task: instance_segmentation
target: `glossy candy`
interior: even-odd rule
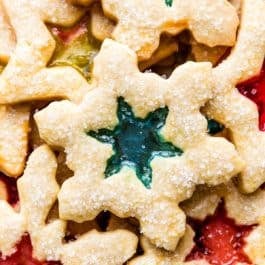
[[[257,104],[258,109],[259,113],[259,127],[261,131],[265,131],[265,62],[263,65],[263,69],[261,70],[260,75],[257,76],[239,85],[238,86],[238,90],[244,95],[250,99]]]
[[[135,168],[138,177],[146,187],[150,187],[152,172],[150,165],[151,160],[157,155],[165,157],[169,157],[182,154],[182,151],[169,142],[165,142],[159,132],[159,131],[164,125],[168,112],[167,108],[158,109],[150,114],[144,119],[136,118],[131,108],[122,98],[119,98],[118,103],[118,110],[117,114],[119,119],[119,124],[112,130],[101,129],[97,132],[91,131],[87,134],[102,142],[111,143],[115,152],[115,153],[108,161],[105,173],[106,177],[108,177],[119,172],[122,166],[131,166]]]
[[[69,28],[56,27],[52,27],[50,29],[56,40],[57,46],[49,65],[52,66],[64,66],[68,65],[73,67],[79,71],[85,78],[89,80],[92,67],[93,59],[99,49],[100,45],[98,41],[92,36],[90,29],[89,21],[89,17],[85,16],[80,22],[73,27]]]
[[[191,222],[193,227],[196,232],[195,241],[196,245],[192,251],[186,259],[189,260],[206,259],[210,264],[217,265],[235,265],[239,262],[246,264],[251,264],[249,259],[243,250],[245,243],[244,239],[252,231],[252,226],[240,226],[236,225],[234,221],[226,216],[226,210],[221,205],[213,216],[207,218],[202,223],[195,221]]]

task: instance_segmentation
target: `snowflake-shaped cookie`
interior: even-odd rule
[[[55,156],[47,146],[43,145],[35,150],[31,155],[28,161],[24,174],[18,181],[18,187],[21,211],[18,214],[6,201],[0,200],[0,213],[1,217],[0,224],[0,249],[3,255],[9,255],[15,251],[15,245],[20,239],[25,232],[29,232],[33,247],[33,253],[34,257],[40,260],[60,260],[64,265],[83,264],[89,264],[100,265],[111,264],[113,265],[122,264],[135,253],[137,245],[137,237],[133,234],[125,230],[118,230],[110,232],[99,232],[93,230],[84,234],[74,241],[67,243],[63,243],[66,227],[66,222],[58,219],[46,224],[46,219],[49,212],[57,197],[59,187],[56,181],[55,176],[57,164]]]
[[[46,0],[42,1],[34,0],[3,0],[2,2],[16,36],[16,47],[9,60],[0,77],[0,104],[14,103],[23,101],[49,99],[52,98],[70,98],[73,100],[79,100],[84,92],[87,88],[87,84],[85,80],[75,69],[66,66],[62,67],[46,67],[53,54],[55,47],[55,41],[45,25],[45,22],[53,23],[64,26],[70,26],[80,18],[83,12],[67,3],[65,0]]]
[[[265,147],[265,133],[259,130],[258,121],[259,123],[257,106],[248,99],[239,93],[235,86],[239,83],[244,81],[258,74],[262,66],[265,53],[265,19],[264,15],[265,9],[265,2],[262,0],[244,0],[242,6],[241,26],[236,44],[229,57],[220,64],[214,70],[214,77],[216,85],[215,94],[214,98],[207,104],[206,112],[209,117],[213,118],[223,124],[231,131],[232,140],[243,159],[246,161],[246,167],[241,174],[241,187],[244,192],[254,192],[265,180],[265,159],[264,155]]]
[[[111,18],[117,20],[117,24],[112,34],[113,38],[117,41],[126,44],[138,54],[139,60],[148,59],[159,45],[159,41],[160,35],[164,32],[175,35],[185,29],[190,29],[196,40],[201,43],[211,46],[222,45],[232,46],[234,44],[238,22],[237,14],[235,8],[225,0],[212,1],[208,0],[198,0],[200,1],[188,0],[184,1],[180,0],[175,0],[169,5],[165,0],[148,0],[144,1],[138,0],[126,0],[122,1],[116,0],[102,0],[102,6],[105,13]],[[74,0],[71,2],[89,5],[92,0]]]
[[[74,172],[74,176],[64,182],[59,194],[59,209],[61,218],[73,220],[79,222],[94,219],[97,214],[103,210],[109,210],[120,217],[135,216],[140,222],[142,232],[156,245],[171,250],[175,248],[178,241],[185,231],[185,216],[179,208],[178,203],[191,195],[196,184],[216,185],[227,181],[242,169],[243,165],[232,144],[221,138],[210,137],[207,133],[207,122],[205,118],[199,111],[200,107],[211,97],[212,82],[211,67],[210,63],[188,63],[176,69],[168,80],[164,79],[153,73],[141,73],[137,67],[137,55],[126,46],[107,39],[103,44],[99,55],[95,58],[91,88],[81,103],[77,105],[69,101],[55,102],[36,114],[35,118],[42,138],[51,145],[65,148],[67,155],[67,164]],[[149,190],[139,179],[134,165],[142,161],[135,161],[133,156],[128,154],[137,142],[128,128],[134,125],[129,115],[125,131],[128,129],[126,139],[114,134],[114,140],[119,140],[118,145],[113,142],[113,137],[109,137],[108,131],[121,132],[125,130],[119,130],[118,118],[128,112],[117,114],[118,100],[123,100],[130,106],[140,129],[137,134],[141,137],[152,138],[156,141],[166,144],[181,148],[185,153],[181,156],[176,156],[175,150],[160,153],[161,149],[149,156],[152,179]],[[122,167],[109,177],[105,178],[107,165],[115,154],[112,146],[122,146],[114,151],[121,152]],[[167,111],[165,124],[159,123],[155,130],[144,135],[148,126],[159,119],[160,111]],[[149,147],[144,142],[136,152],[147,152]],[[98,140],[95,137],[95,132],[106,132],[104,137]],[[148,120],[153,115],[154,119]]]

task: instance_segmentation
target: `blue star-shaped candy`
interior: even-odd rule
[[[118,125],[113,130],[101,129],[97,132],[93,131],[88,132],[89,135],[102,142],[112,144],[115,154],[108,159],[105,171],[105,176],[108,177],[120,171],[123,166],[129,166],[134,168],[138,177],[147,188],[150,188],[152,177],[152,170],[150,164],[151,160],[157,155],[165,157],[169,157],[183,154],[181,150],[170,143],[165,141],[159,132],[165,123],[166,118],[168,114],[168,110],[166,107],[158,109],[148,115],[145,119],[137,118],[132,111],[131,107],[125,102],[123,98],[118,98],[118,108],[117,113],[119,121]]]

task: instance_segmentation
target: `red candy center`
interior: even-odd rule
[[[238,89],[240,93],[247,97],[257,104],[258,109],[259,113],[259,126],[260,130],[265,131],[265,62],[261,71],[261,72],[258,76],[251,79],[243,83],[238,85]]]
[[[193,260],[206,259],[210,264],[217,265],[235,265],[239,262],[246,264],[252,264],[248,258],[243,249],[245,244],[244,240],[251,231],[253,226],[240,226],[236,225],[234,221],[226,216],[226,213],[223,206],[220,206],[214,215],[206,218],[204,222],[192,221],[190,222],[196,233],[195,240],[196,245],[192,251],[187,258],[188,261]]]
[[[54,27],[51,28],[52,33],[60,39],[64,45],[66,45],[70,43],[75,39],[82,35],[88,31],[87,26],[87,19],[89,19],[85,16],[82,20],[73,27],[70,28]]]

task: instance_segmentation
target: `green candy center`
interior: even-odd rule
[[[123,98],[118,98],[118,107],[117,114],[119,121],[118,125],[113,130],[101,129],[97,132],[93,131],[89,131],[87,134],[95,138],[101,142],[112,144],[114,152],[114,154],[108,159],[105,171],[105,176],[108,177],[120,171],[123,166],[128,166],[134,168],[137,176],[145,186],[146,188],[150,188],[152,177],[152,169],[150,165],[151,160],[156,156],[169,157],[183,154],[182,150],[176,147],[169,142],[165,141],[159,132],[165,123],[168,112],[168,107],[160,108],[148,114],[146,118],[142,119],[135,116],[130,106],[125,102]]]
[[[172,6],[173,2],[173,0],[165,0],[166,5],[170,7]]]
[[[214,135],[220,132],[224,129],[224,126],[219,123],[213,119],[207,119],[208,123],[208,132],[209,134]]]

